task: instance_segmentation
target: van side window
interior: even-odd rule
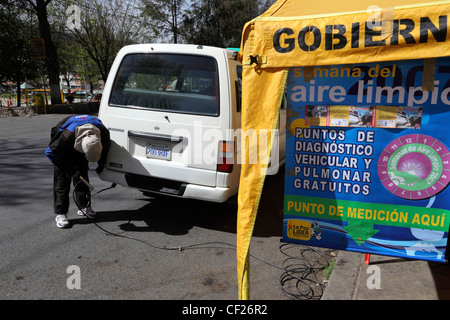
[[[116,77],[109,103],[112,107],[142,108],[159,111],[218,116],[219,112],[219,88],[217,64],[214,58],[210,57],[193,55],[173,54],[141,53],[143,54],[131,54],[124,57]]]

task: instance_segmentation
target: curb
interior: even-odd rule
[[[345,251],[339,251],[336,260],[335,265],[321,300],[354,300],[354,295],[356,290],[359,274],[364,257],[361,253]]]
[[[20,107],[0,108],[0,118],[22,116],[27,116],[45,114],[93,114],[98,113],[99,109],[99,102],[88,102],[84,103],[64,104],[52,105],[48,106],[44,111],[44,106],[24,106]]]

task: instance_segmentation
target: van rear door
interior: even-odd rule
[[[229,111],[227,98],[221,98],[228,95],[229,85],[228,74],[223,51],[212,52],[208,49],[199,50],[194,46],[188,46],[178,53],[163,46],[159,47],[152,45],[151,49],[145,46],[132,46],[118,55],[120,62],[113,82],[107,84],[110,88],[105,87],[105,92],[110,92],[109,96],[103,96],[101,112],[100,118],[110,128],[113,144],[107,164],[108,168],[125,172],[132,175],[140,175],[211,186],[215,186],[219,141],[229,124]]]

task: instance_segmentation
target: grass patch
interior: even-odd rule
[[[336,259],[334,257],[329,263],[327,267],[324,268],[321,272],[324,277],[325,277],[328,281],[334,268]]]

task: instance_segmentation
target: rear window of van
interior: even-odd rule
[[[216,60],[211,57],[193,55],[171,54],[141,53],[143,54],[130,54],[124,57],[116,77],[109,103],[111,106],[154,110],[160,111],[217,116],[219,115],[219,89],[217,65]]]

